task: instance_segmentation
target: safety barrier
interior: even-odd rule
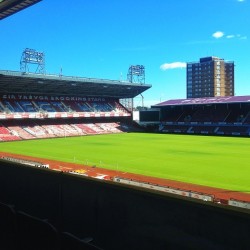
[[[231,199],[231,200],[228,201],[228,205],[229,205],[242,208],[249,209],[250,209],[250,203],[248,202],[240,201]]]
[[[134,186],[141,187],[145,188],[159,191],[169,193],[178,195],[182,196],[187,197],[198,199],[200,200],[213,202],[214,198],[213,195],[206,194],[195,192],[194,191],[178,189],[166,186],[163,186],[155,184],[137,181],[135,180],[117,177],[114,177],[112,181],[117,182]]]
[[[31,161],[23,159],[16,158],[7,156],[2,156],[1,159],[2,159],[13,162],[19,163],[25,165],[37,167],[42,168],[49,168],[49,164],[46,164],[38,162]]]

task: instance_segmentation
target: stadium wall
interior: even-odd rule
[[[43,219],[47,219],[60,231],[68,231],[80,238],[87,237],[93,237],[95,244],[105,249],[178,249],[182,248],[197,249],[248,249],[250,241],[249,236],[250,213],[241,209],[208,203],[204,201],[191,201],[184,197],[180,198],[170,194],[164,194],[153,190],[146,192],[137,187],[132,188],[122,184],[102,181],[46,169],[24,166],[17,163],[0,160],[0,201],[5,203],[14,205],[17,209]]]

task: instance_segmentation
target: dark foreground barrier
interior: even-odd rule
[[[146,192],[138,188],[132,188],[124,185],[55,171],[24,166],[2,160],[0,164],[0,201],[14,206],[16,210],[23,211],[30,215],[47,221],[60,232],[67,232],[81,239],[86,238],[91,238],[93,244],[107,250],[118,249],[203,249],[248,249],[250,242],[249,234],[250,230],[250,211],[210,203],[203,201],[198,201],[187,198],[180,198],[170,194],[166,194],[155,191]]]

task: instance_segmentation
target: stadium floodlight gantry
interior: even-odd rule
[[[31,6],[32,5],[37,3],[43,0],[0,0],[0,20],[1,20],[24,9]]]
[[[128,70],[127,77],[127,81],[131,83],[145,84],[145,67],[142,65],[131,65]],[[133,109],[134,104],[133,103],[133,99],[131,98],[126,98],[120,101],[128,110],[132,111]],[[142,98],[144,97],[140,94],[142,97]]]
[[[145,67],[142,65],[131,65],[129,68],[127,75],[127,80],[132,83],[138,83],[145,84]]]
[[[26,48],[23,52],[21,57],[20,64],[20,71],[24,73],[26,73],[31,72],[29,68],[29,65],[35,65],[36,67],[35,73],[45,74],[45,53],[34,50],[35,49]]]

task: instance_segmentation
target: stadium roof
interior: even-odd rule
[[[32,5],[41,1],[42,0],[0,0],[0,20],[1,20],[26,8]]]
[[[224,97],[208,97],[200,98],[180,99],[175,99],[166,101],[152,106],[153,107],[175,106],[191,105],[195,105],[214,104],[220,104],[239,103],[250,103],[250,96],[228,96]]]
[[[151,85],[147,84],[140,84],[132,83],[124,81],[112,80],[90,78],[65,76],[55,75],[47,75],[30,73],[26,73],[14,71],[6,71],[0,70],[0,94],[29,94],[52,95],[69,95],[86,96],[110,97],[122,99],[129,98],[133,98],[151,87]]]

